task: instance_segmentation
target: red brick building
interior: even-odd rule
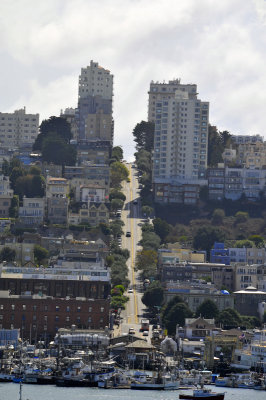
[[[39,340],[49,341],[53,339],[59,328],[71,328],[71,325],[75,325],[81,329],[104,329],[109,323],[109,310],[110,302],[109,298],[99,298],[91,299],[84,297],[69,298],[71,297],[61,298],[36,295],[13,295],[6,291],[0,291],[0,329],[20,329],[22,340],[28,339],[33,343]]]

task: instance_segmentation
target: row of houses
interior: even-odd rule
[[[23,225],[42,225],[45,221],[51,224],[61,224],[66,225],[86,223],[95,226],[101,223],[107,223],[109,220],[109,178],[107,181],[99,182],[85,178],[73,178],[68,180],[64,178],[48,176],[46,180],[46,188],[45,197],[41,198],[31,198],[23,197],[22,204],[19,208],[19,222]],[[13,195],[13,191],[10,187],[9,178],[2,175],[0,178],[0,216],[4,218],[8,218]],[[72,192],[75,204],[76,212],[71,211],[69,193]]]
[[[188,249],[178,248],[178,244],[172,244],[169,249],[160,249],[158,252],[158,272],[161,282],[163,283],[166,301],[170,301],[174,296],[179,295],[188,305],[192,311],[196,311],[199,305],[209,298],[215,302],[219,310],[226,308],[236,308],[242,315],[254,315],[263,317],[266,298],[266,262],[262,262],[264,259],[257,264],[248,264],[245,262],[237,262],[227,265],[220,260],[220,262],[213,261],[209,262],[205,261],[206,254],[203,252],[198,252]],[[244,250],[250,255],[253,251],[259,254],[266,249],[237,249]],[[223,246],[216,244],[218,248]]]

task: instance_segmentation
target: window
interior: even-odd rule
[[[15,310],[15,305],[13,303],[11,306],[12,311],[13,310]]]
[[[60,308],[57,304],[56,307],[56,311],[59,311]]]
[[[92,312],[92,307],[89,307],[89,312]]]
[[[22,308],[24,310],[26,310],[26,305],[23,305]]]
[[[77,307],[77,312],[80,312],[81,311],[81,307],[79,307],[81,306]]]
[[[70,307],[68,305],[66,308],[67,313],[68,312],[70,312]]]
[[[104,312],[104,307],[101,307],[100,310],[100,312]]]
[[[4,305],[0,305],[0,309],[3,310],[4,309]]]

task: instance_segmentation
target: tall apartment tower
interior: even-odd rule
[[[112,142],[113,138],[112,98],[113,94],[113,75],[110,74],[110,71],[98,65],[98,63],[91,61],[89,66],[81,69],[81,73],[79,77],[79,84],[78,117],[79,140],[90,141],[95,141],[99,140]]]
[[[198,186],[204,183],[205,173],[207,166],[207,149],[208,135],[209,103],[201,101],[197,97],[197,86],[194,84],[181,84],[180,80],[176,79],[167,83],[157,83],[151,82],[149,94],[149,103],[148,120],[155,123],[155,130],[153,164],[153,181],[155,193],[155,200],[159,202],[176,202],[195,203],[198,192]],[[188,187],[191,193],[186,195]]]
[[[23,109],[17,110],[12,113],[0,113],[0,143],[1,147],[5,148],[21,150],[31,148],[39,132],[39,114],[26,114],[26,108],[24,107]]]

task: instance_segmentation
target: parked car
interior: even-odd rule
[[[145,330],[144,332],[143,330],[143,336],[149,336],[149,332]]]
[[[131,237],[131,232],[129,231],[126,232],[126,237]]]
[[[136,199],[134,199],[133,202],[134,205],[137,205],[138,204],[138,200]]]
[[[134,335],[135,333],[135,332],[134,328],[129,328],[129,330],[128,334],[130,334]]]

